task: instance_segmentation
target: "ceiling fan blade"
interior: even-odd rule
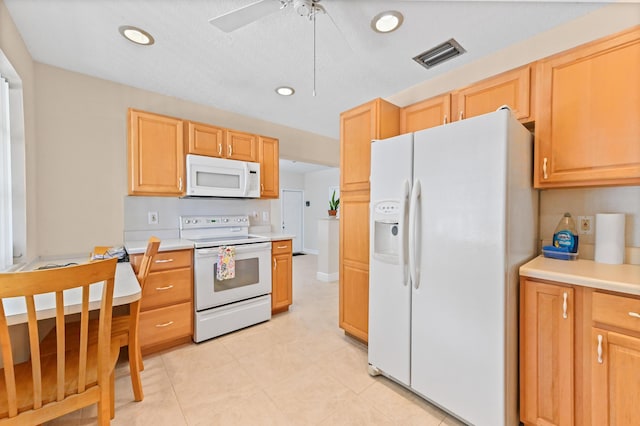
[[[281,2],[277,0],[260,0],[240,8],[229,12],[209,20],[210,23],[225,32],[230,32],[249,24],[259,19],[268,14],[273,13],[281,9]]]

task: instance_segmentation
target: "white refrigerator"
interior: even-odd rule
[[[488,114],[390,139],[373,141],[371,151],[371,221],[368,360],[370,374],[384,374],[467,423],[479,426],[517,425],[518,367],[518,267],[536,255],[537,241],[538,195],[532,184],[532,135],[505,109]]]

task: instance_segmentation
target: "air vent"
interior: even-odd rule
[[[451,39],[443,43],[414,57],[413,60],[428,69],[429,69],[447,60],[466,52],[466,50],[460,46],[458,42],[453,39]]]

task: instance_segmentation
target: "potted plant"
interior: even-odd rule
[[[339,198],[335,199],[336,193],[334,189],[330,202],[329,200],[329,208],[328,212],[329,216],[336,216],[339,205],[340,200]]]

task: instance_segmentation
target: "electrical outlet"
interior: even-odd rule
[[[148,224],[152,225],[156,225],[159,223],[159,219],[158,214],[157,212],[149,211],[148,214]]]
[[[578,233],[580,234],[584,234],[589,235],[593,233],[593,223],[594,217],[592,216],[578,216],[578,224],[577,222],[578,229]]]

